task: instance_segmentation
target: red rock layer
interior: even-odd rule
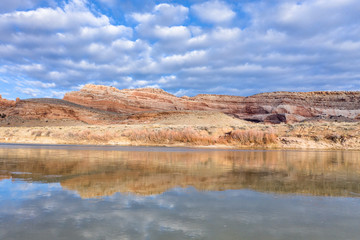
[[[347,92],[277,92],[257,94],[252,96],[246,97],[222,95],[210,95],[204,94],[193,97],[177,97],[160,89],[147,88],[139,89],[126,89],[120,90],[113,87],[100,86],[88,84],[83,87],[80,91],[66,93],[63,99],[81,105],[118,113],[134,113],[146,111],[200,110],[217,111],[233,115],[240,118],[255,121],[262,121],[274,123],[285,122],[299,121],[312,118],[318,118],[346,120],[354,120],[360,118],[360,91]]]
[[[31,99],[27,100],[20,100],[8,107],[2,111],[6,116],[7,118],[12,117],[19,117],[25,120],[41,120],[45,119],[58,120],[73,120],[82,122],[90,124],[107,124],[115,122],[121,118],[116,114],[109,112],[102,111],[82,106],[59,99]]]
[[[5,109],[12,106],[15,106],[16,102],[11,100],[3,99],[1,95],[0,96],[0,109]]]

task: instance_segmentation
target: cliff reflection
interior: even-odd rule
[[[360,193],[360,152],[345,152],[337,151],[319,152],[285,151],[223,151],[163,152],[125,151],[73,150],[45,149],[14,149],[0,148],[0,180],[5,178],[20,179],[31,182],[35,181],[44,182],[59,182],[64,188],[78,192],[81,197],[88,198],[112,195],[117,192],[145,195],[158,194],[175,187],[185,187],[192,186],[201,191],[217,191],[231,189],[251,189],[256,191],[324,196],[348,196],[357,197]]]

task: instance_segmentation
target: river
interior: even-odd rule
[[[147,239],[330,239],[360,239],[360,151],[309,151],[223,150],[178,148],[125,147],[68,146],[1,144],[0,149],[0,239]]]

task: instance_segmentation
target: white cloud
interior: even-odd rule
[[[180,97],[189,95],[189,93],[192,94],[192,92],[188,90],[182,89],[180,89],[172,94],[176,95],[174,96]]]
[[[188,8],[181,5],[176,5],[161,3],[163,4],[156,5],[151,13],[144,13],[142,14],[138,13],[134,13],[131,15],[133,19],[142,24],[149,25],[153,25],[170,26],[177,25],[182,23],[186,20],[189,11]]]
[[[5,29],[9,29],[9,27],[16,28],[23,33],[31,33],[35,32],[37,33],[53,31],[77,31],[79,26],[84,26],[101,27],[109,24],[109,18],[104,15],[97,17],[87,10],[82,1],[74,1],[66,5],[64,9],[58,7],[57,9],[47,8],[39,8],[35,10],[27,11],[20,11],[2,14],[0,17],[0,26]]]
[[[0,77],[0,81],[4,83],[9,83],[9,81],[5,79],[1,78]]]
[[[159,40],[166,43],[169,46],[174,44],[169,42],[175,42],[175,45],[178,45],[178,42],[187,40],[191,35],[190,30],[185,26],[181,25],[186,19],[188,15],[188,8],[180,5],[160,4],[156,5],[151,13],[135,13],[130,16],[134,19],[139,23],[136,28],[137,33],[141,35],[144,38],[150,38]]]
[[[32,81],[26,80],[22,82],[22,84],[27,85],[33,86],[39,88],[52,88],[56,87],[56,84],[54,83],[44,83],[40,81]]]
[[[356,0],[346,0],[342,1],[336,0],[330,0],[326,1],[322,0],[309,0],[299,1],[292,0],[288,1],[282,1],[278,4],[274,4],[264,1],[260,4],[249,4],[245,9],[254,17],[252,21],[255,25],[262,28],[266,27],[275,28],[293,34],[316,34],[323,33],[330,30],[334,30],[340,27],[349,27],[357,24],[360,20],[360,15],[358,14],[360,10],[360,3]]]
[[[129,38],[132,37],[132,29],[128,27],[122,26],[116,26],[108,24],[104,25],[106,26],[96,27],[83,27],[79,29],[79,31],[76,35],[76,37],[80,37],[84,40],[91,41],[112,40],[117,39],[120,37],[125,37]]]
[[[41,91],[39,89],[26,87],[27,88],[23,87],[17,87],[14,89],[22,93],[23,93],[32,97],[36,97],[40,95]]]
[[[171,75],[167,76],[163,76],[159,79],[158,83],[161,84],[165,84],[170,82],[171,84],[171,82],[176,80],[178,78],[174,75]]]
[[[312,23],[317,23],[318,27],[325,28],[331,27],[333,29],[335,25],[353,23],[354,20],[360,18],[358,14],[360,10],[360,6],[356,0],[345,0],[341,1],[337,0],[330,0],[326,1],[322,0],[315,0],[313,1],[304,1],[300,3],[295,2],[285,3],[279,6],[278,11],[278,22],[287,25],[295,25],[301,27],[308,27]],[[317,25],[312,28],[317,28]],[[341,14],[345,12],[348,14]]]
[[[175,25],[183,23],[184,20],[186,20],[188,13],[189,9],[185,7],[180,5],[176,5],[164,4],[165,3],[155,6],[154,10],[155,18],[155,23],[161,25],[169,26],[170,25]]]
[[[153,21],[155,17],[153,14],[149,13],[142,14],[140,13],[134,13],[131,15],[133,19],[140,23],[147,23]]]
[[[86,1],[71,1],[60,6],[46,7],[0,14],[0,78],[10,82],[23,81],[22,88],[41,89],[37,92],[27,90],[28,96],[41,95],[43,86],[58,92],[88,83],[105,84],[122,88],[146,86],[158,86],[174,93],[180,91],[189,95],[202,92],[235,93],[235,88],[239,89],[238,94],[256,93],[264,89],[268,91],[283,89],[291,90],[302,89],[313,90],[332,89],[360,89],[360,14],[360,2],[354,0],[334,1],[314,0],[246,1],[231,5],[225,1],[209,1],[190,6],[192,15],[187,7],[173,3],[149,4],[141,10],[128,13],[122,25],[115,24],[116,20],[111,16],[102,13]],[[238,21],[243,21],[242,25],[237,25]],[[244,12],[237,14],[240,8]]]
[[[213,40],[228,41],[235,41],[240,38],[241,30],[238,28],[216,28],[215,31],[212,32],[212,37],[215,39]]]
[[[94,15],[86,6],[86,1],[71,1],[62,8],[40,8],[28,11],[19,11],[10,13],[0,14],[1,33],[0,38],[0,53],[2,57],[0,64],[5,73],[23,77],[29,77],[37,81],[30,80],[26,82],[29,87],[21,92],[33,96],[40,94],[33,89],[35,83],[44,82],[40,84],[36,87],[51,87],[70,86],[76,82],[95,77],[101,78],[101,71],[113,73],[117,71],[116,64],[129,64],[129,56],[122,54],[130,49],[135,55],[144,49],[142,42],[128,40],[132,35],[132,28],[119,25],[113,25],[106,15]],[[119,54],[124,58],[118,58]],[[114,63],[113,67],[109,62]]]
[[[236,14],[227,3],[220,1],[214,0],[216,1],[209,1],[204,3],[193,5],[191,9],[195,14],[198,17],[203,21],[205,22],[214,23],[225,23],[231,21],[236,15]]]
[[[206,57],[207,52],[202,50],[203,51],[193,51],[180,55],[174,55],[168,56],[161,58],[160,62],[163,69],[163,71],[170,71],[174,69],[175,68],[182,68],[187,66],[191,66],[200,64],[205,63]]]
[[[157,38],[164,39],[187,39],[191,36],[189,31],[187,27],[183,26],[179,26],[167,27],[155,26],[154,29],[153,33]]]
[[[262,71],[264,69],[261,65],[251,64],[246,63],[246,64],[222,68],[222,71],[227,72],[235,73],[250,72],[255,72]]]

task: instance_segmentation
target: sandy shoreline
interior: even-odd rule
[[[216,125],[189,125],[147,124],[125,125],[98,125],[64,126],[20,127],[0,127],[0,143],[34,144],[79,145],[112,146],[135,146],[178,147],[204,148],[225,149],[323,149],[356,150],[360,149],[360,123],[334,123],[324,122],[269,125],[267,124],[258,124],[241,121],[241,124],[233,125],[220,124]]]

